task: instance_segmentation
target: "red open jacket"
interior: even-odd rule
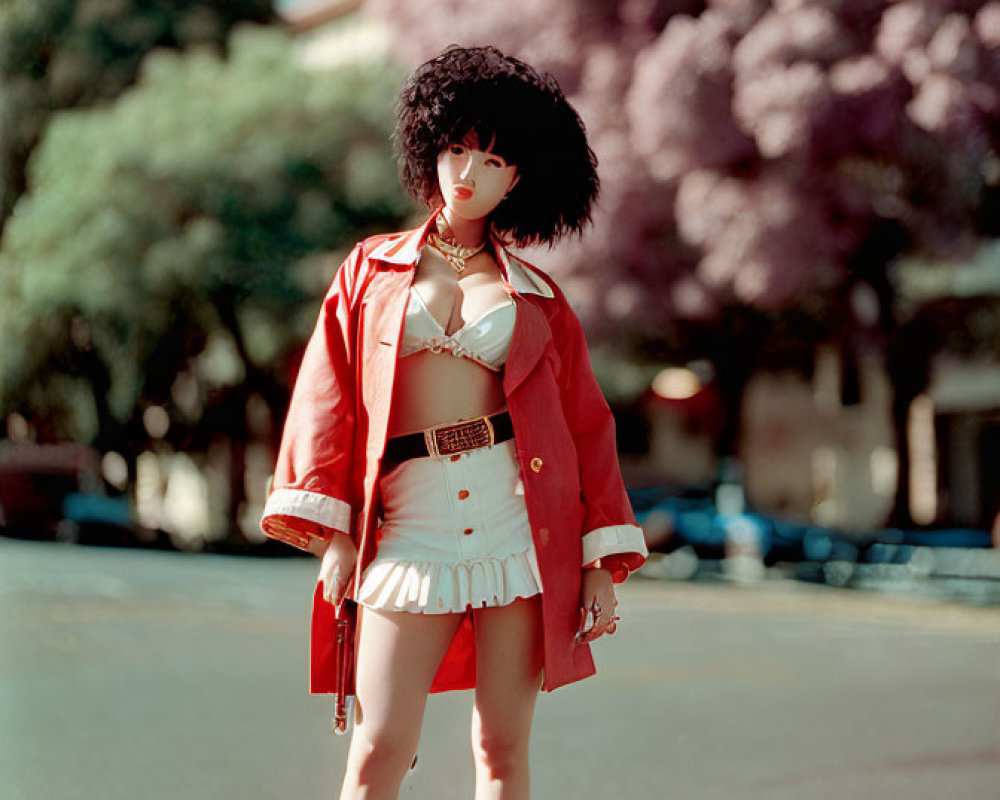
[[[506,288],[516,303],[516,321],[502,383],[513,425],[522,483],[542,580],[545,692],[596,672],[589,645],[573,640],[579,623],[581,566],[600,559],[618,583],[643,563],[648,552],[624,489],[617,457],[613,416],[593,375],[583,330],[561,291],[547,275],[511,254],[494,240]],[[335,528],[352,536],[359,553],[353,587],[360,586],[362,573],[375,554],[378,540],[378,477],[386,440],[396,362],[409,289],[433,216],[417,230],[369,238],[358,244],[339,267],[306,350],[290,403],[274,477],[261,525],[266,535],[306,550],[313,537],[329,537]],[[332,633],[336,608],[324,600],[318,583],[313,598],[311,692],[333,692],[337,666]],[[438,669],[431,691],[470,688],[475,685],[475,652],[471,618],[467,613]]]

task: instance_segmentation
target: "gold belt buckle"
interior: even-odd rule
[[[492,423],[488,417],[479,417],[469,420],[425,429],[424,434],[425,441],[429,454],[433,456],[441,456],[462,452],[484,446],[493,446],[495,442],[495,433]]]

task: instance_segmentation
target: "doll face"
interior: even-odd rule
[[[484,218],[495,209],[519,179],[516,166],[508,164],[503,157],[491,151],[492,141],[482,150],[475,132],[470,132],[459,142],[450,143],[438,156],[437,163],[438,183],[444,203],[452,213],[465,219],[474,220]]]

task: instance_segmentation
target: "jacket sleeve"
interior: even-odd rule
[[[349,485],[355,424],[355,375],[350,318],[351,291],[361,258],[361,249],[358,245],[340,266],[322,305],[315,328],[307,344],[289,404],[273,479],[261,522],[261,529],[268,536],[306,551],[315,540],[329,541],[335,530],[350,535],[351,507]]]
[[[614,418],[594,375],[582,326],[569,305],[563,299],[561,313],[561,340],[564,344],[560,382],[564,411],[577,451],[585,513],[583,531],[583,566],[600,566],[609,570],[616,583],[624,581],[630,572],[640,567],[648,555],[642,528],[637,525],[623,482],[618,461]]]

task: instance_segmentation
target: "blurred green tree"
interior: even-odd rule
[[[393,66],[365,63],[312,74],[297,65],[292,41],[275,29],[243,24],[233,31],[226,61],[210,50],[156,51],[143,62],[139,83],[106,108],[60,113],[52,122],[31,163],[31,190],[21,198],[6,230],[0,255],[0,398],[5,409],[25,409],[52,437],[90,440],[101,448],[135,454],[151,440],[142,414],[153,405],[166,409],[171,423],[165,437],[175,448],[204,452],[215,438],[225,437],[236,450],[283,418],[291,363],[315,320],[317,305],[340,259],[328,251],[345,250],[362,232],[396,227],[411,207],[398,185],[389,145],[393,99],[402,78]],[[234,450],[234,504],[241,497],[242,455]],[[261,402],[271,412],[252,429]]]
[[[142,58],[155,47],[182,49],[192,45],[213,46],[222,52],[230,28],[239,21],[274,22],[276,17],[271,0],[40,0],[5,0],[0,6],[0,162],[3,166],[0,188],[0,232],[26,184],[26,164],[51,115],[61,109],[107,104],[135,81]]]

